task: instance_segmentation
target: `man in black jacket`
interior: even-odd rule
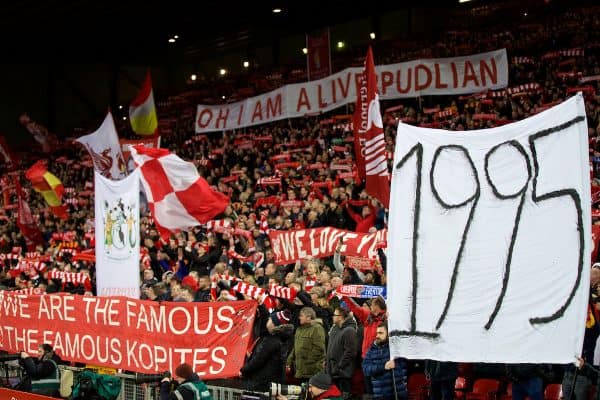
[[[38,358],[34,359],[25,352],[21,352],[19,363],[26,373],[23,383],[21,388],[26,391],[43,395],[57,397],[59,396],[60,380],[60,373],[58,366],[62,361],[54,352],[52,347],[48,344],[41,344],[38,348]]]
[[[282,383],[285,371],[285,360],[288,354],[284,354],[282,336],[285,335],[293,336],[293,327],[290,323],[290,313],[286,310],[268,314],[262,304],[259,308],[262,316],[256,320],[261,326],[261,332],[259,338],[255,340],[250,353],[244,365],[239,372],[244,381],[246,390],[264,392],[269,391],[271,382]]]
[[[356,367],[356,361],[359,350],[356,322],[347,309],[341,307],[337,307],[334,312],[333,317],[334,326],[330,329],[326,358],[326,371],[332,378],[337,387],[343,392],[345,398],[348,397],[351,390],[351,379]]]

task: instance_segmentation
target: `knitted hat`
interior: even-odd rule
[[[181,282],[182,286],[187,286],[191,288],[193,292],[194,292],[198,291],[199,287],[198,283],[194,277],[188,275],[184,277]]]
[[[290,323],[291,313],[287,310],[282,310],[284,311],[274,312],[270,314],[270,318],[273,323],[275,326],[279,326],[283,324],[288,324]]]
[[[332,384],[331,376],[325,373],[321,372],[312,376],[309,380],[308,384],[316,387],[323,390],[328,390]]]
[[[181,378],[186,380],[190,378],[194,373],[193,369],[192,368],[189,364],[183,364],[179,365],[175,370],[175,375]]]

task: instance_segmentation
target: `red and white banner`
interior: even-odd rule
[[[275,262],[279,265],[293,263],[308,257],[322,258],[333,255],[340,239],[343,238],[341,254],[345,256],[357,256],[365,258],[377,258],[377,244],[387,239],[387,229],[368,234],[355,232],[330,227],[320,228],[284,231],[278,230],[269,230],[269,236],[275,256]]]
[[[369,46],[365,62],[365,66],[361,81],[353,118],[355,151],[359,175],[361,179],[366,178],[366,189],[369,194],[381,202],[384,208],[388,209],[389,203],[390,184],[387,160],[385,154],[385,141],[383,131],[383,123],[381,115],[372,48]]]
[[[307,76],[309,81],[323,78],[331,74],[332,70],[331,61],[330,36],[329,28],[318,35],[306,35],[307,61]]]
[[[163,302],[142,301],[121,297],[100,297],[69,295],[51,295],[33,296],[8,294],[4,292],[0,296],[0,349],[13,353],[25,351],[32,355],[37,354],[38,346],[43,343],[51,344],[56,352],[64,360],[145,373],[172,371],[181,363],[189,363],[203,380],[238,376],[243,363],[254,320],[257,302],[252,300],[248,301],[201,303]]]
[[[31,393],[14,390],[9,389],[5,388],[0,388],[0,398],[10,400],[50,400],[54,398],[49,397]]]
[[[356,101],[357,88],[363,68],[348,68],[342,71],[319,80],[283,86],[273,91],[230,104],[212,105],[198,105],[194,130],[198,133],[233,129],[267,123],[279,120],[326,112]],[[394,64],[381,65],[376,68],[378,88],[381,100],[416,97],[426,95],[447,95],[477,93],[506,87],[508,83],[508,62],[505,48],[491,52],[476,54],[462,57],[418,60]]]
[[[351,256],[347,256],[345,261],[345,265],[355,269],[364,270],[373,270],[375,266],[375,261],[376,260],[362,257]]]

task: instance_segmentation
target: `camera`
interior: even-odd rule
[[[301,400],[307,398],[308,389],[308,385],[304,383],[301,385],[289,385],[276,383],[272,382],[270,389],[270,395],[271,399],[275,399],[279,394],[286,396],[290,400],[294,400],[296,399]]]
[[[21,359],[20,358],[20,353],[16,354],[2,354],[5,353],[0,351],[0,363],[13,361]]]
[[[148,374],[136,373],[135,376],[135,382],[138,383],[153,383],[160,382],[165,378],[170,378],[171,376],[170,372],[166,371],[162,374]]]

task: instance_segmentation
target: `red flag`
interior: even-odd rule
[[[328,29],[317,35],[306,35],[307,51],[307,75],[309,81],[323,78],[331,74],[331,62],[330,39],[329,31]]]
[[[373,55],[371,47],[369,47],[365,62],[365,66],[357,92],[357,99],[353,118],[354,132],[354,141],[358,172],[361,179],[366,179],[366,189],[369,194],[379,200],[385,208],[389,208],[389,196],[390,192],[389,179],[382,119],[380,109]]]
[[[42,151],[45,153],[53,152],[58,145],[58,138],[52,133],[50,133],[46,127],[34,121],[25,113],[20,116],[19,119],[20,123],[28,130],[36,141],[42,146]]]
[[[18,176],[15,179],[15,184],[18,200],[18,213],[17,224],[23,235],[26,241],[28,251],[34,251],[37,244],[43,243],[43,239],[42,234],[38,227],[36,222],[32,215],[31,211],[23,193]]]
[[[12,170],[16,169],[17,165],[17,160],[15,156],[11,151],[8,145],[4,136],[0,136],[0,161],[3,162],[8,170]]]

